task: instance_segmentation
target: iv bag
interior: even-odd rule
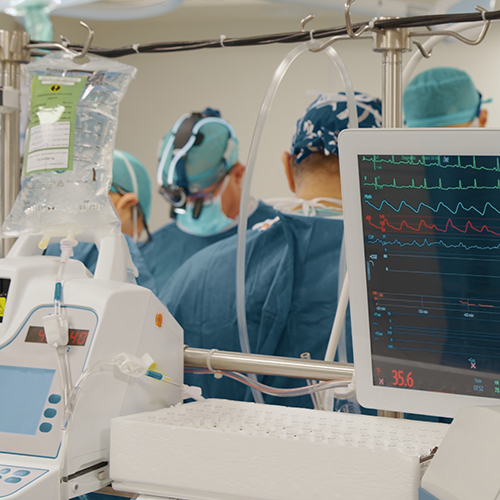
[[[89,56],[89,61],[83,64],[77,64],[69,53],[61,52],[48,55],[26,66],[26,73],[31,84],[30,118],[26,135],[21,190],[11,210],[2,227],[3,236],[17,236],[26,233],[66,237],[69,231],[73,233],[120,230],[120,221],[108,195],[112,177],[112,166],[119,104],[130,82],[136,73],[136,69],[128,65],[104,58]]]

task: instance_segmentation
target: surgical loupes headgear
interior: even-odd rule
[[[202,191],[221,180],[238,159],[238,141],[231,125],[226,121],[220,118],[220,112],[207,107],[202,113],[195,113],[181,116],[174,126],[163,139],[160,146],[161,155],[157,175],[157,179],[161,193],[175,208],[180,209],[184,207],[188,196],[200,196],[197,212],[198,217],[203,204]]]

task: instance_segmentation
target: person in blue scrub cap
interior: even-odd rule
[[[263,222],[247,232],[246,249],[246,312],[250,348],[253,353],[299,358],[306,351],[314,359],[324,359],[336,311],[338,294],[345,272],[342,254],[343,226],[338,154],[338,134],[349,125],[346,96],[340,93],[332,96],[321,96],[308,107],[306,113],[298,122],[290,151],[284,153],[282,158],[290,188],[296,195],[292,200],[280,200],[282,210],[273,219]],[[185,343],[191,347],[240,352],[236,307],[235,281],[237,236],[200,251],[179,269],[160,293],[159,297],[183,328]],[[243,400],[253,399],[249,388],[226,377],[218,380],[211,376],[185,373],[185,383],[202,387],[204,397]],[[355,93],[360,128],[381,127],[381,101],[365,94]],[[265,395],[266,403],[306,407],[313,406],[309,396],[281,398]],[[306,381],[287,378],[265,376],[258,379],[269,385],[286,388],[304,386]],[[346,361],[352,361],[349,332],[347,338]],[[350,332],[348,318],[346,330]]]
[[[403,108],[406,124],[409,128],[432,127],[485,127],[487,120],[487,110],[482,108],[482,104],[491,100],[484,101],[481,94],[476,88],[471,78],[465,71],[450,67],[439,67],[430,69],[419,74],[410,81],[403,92]]]
[[[238,160],[238,140],[230,123],[222,119],[219,111],[207,107],[203,112],[196,112],[181,116],[160,143],[160,157],[157,180],[162,194],[171,206],[171,215],[175,220],[154,232],[150,241],[141,250],[155,279],[158,290],[162,288],[176,270],[190,257],[203,248],[228,237],[236,233],[240,203],[242,185],[245,168]],[[275,214],[273,208],[251,198],[248,223],[249,227]]]
[[[115,150],[113,156],[112,183],[109,194],[120,219],[122,231],[125,236],[133,262],[139,273],[136,281],[140,285],[150,289],[156,293],[156,287],[153,277],[145,263],[137,244],[142,234],[149,239],[148,223],[151,212],[152,189],[150,177],[145,167],[139,159],[125,151]],[[93,243],[79,242],[74,249],[74,258],[83,262],[89,271],[95,273],[98,255],[98,249]],[[45,255],[60,256],[60,244],[50,244],[45,251]]]

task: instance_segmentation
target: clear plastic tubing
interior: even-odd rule
[[[239,337],[242,352],[250,354],[250,348],[248,336],[246,317],[245,278],[246,233],[251,186],[257,156],[264,127],[273,101],[281,81],[292,63],[302,52],[309,52],[309,47],[318,46],[321,42],[306,42],[296,47],[288,53],[276,70],[263,102],[253,135],[242,190],[239,215],[236,278],[236,300]],[[322,51],[329,57],[339,71],[343,82],[347,98],[349,117],[349,128],[357,128],[358,124],[354,91],[346,66],[335,50],[331,46]],[[263,403],[262,394],[257,390],[252,388],[254,400],[259,403]],[[253,380],[257,380],[256,375],[250,375]]]

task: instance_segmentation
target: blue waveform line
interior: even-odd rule
[[[426,246],[430,247],[435,246],[442,246],[446,248],[461,248],[465,250],[493,250],[500,249],[500,244],[493,246],[465,245],[462,241],[457,244],[447,244],[442,240],[434,242],[429,242],[426,237],[421,243],[414,239],[412,242],[402,242],[397,239],[391,241],[379,239],[378,238],[374,240],[367,241],[367,244],[381,244],[382,246],[397,245],[401,247],[410,246],[416,246],[420,248]]]
[[[397,208],[387,201],[383,199],[378,208],[373,204],[367,200],[364,202],[377,211],[381,211],[384,205],[390,208],[396,212],[400,212],[404,205],[415,213],[419,213],[422,208],[423,207],[427,208],[435,213],[437,213],[441,207],[446,209],[451,213],[456,215],[460,208],[468,212],[473,211],[477,212],[480,215],[484,216],[488,207],[500,214],[500,210],[496,208],[489,202],[485,203],[483,210],[481,210],[473,206],[465,207],[462,202],[458,203],[455,210],[449,207],[443,202],[439,202],[436,208],[431,207],[431,206],[421,202],[416,209],[405,201],[402,201]]]

